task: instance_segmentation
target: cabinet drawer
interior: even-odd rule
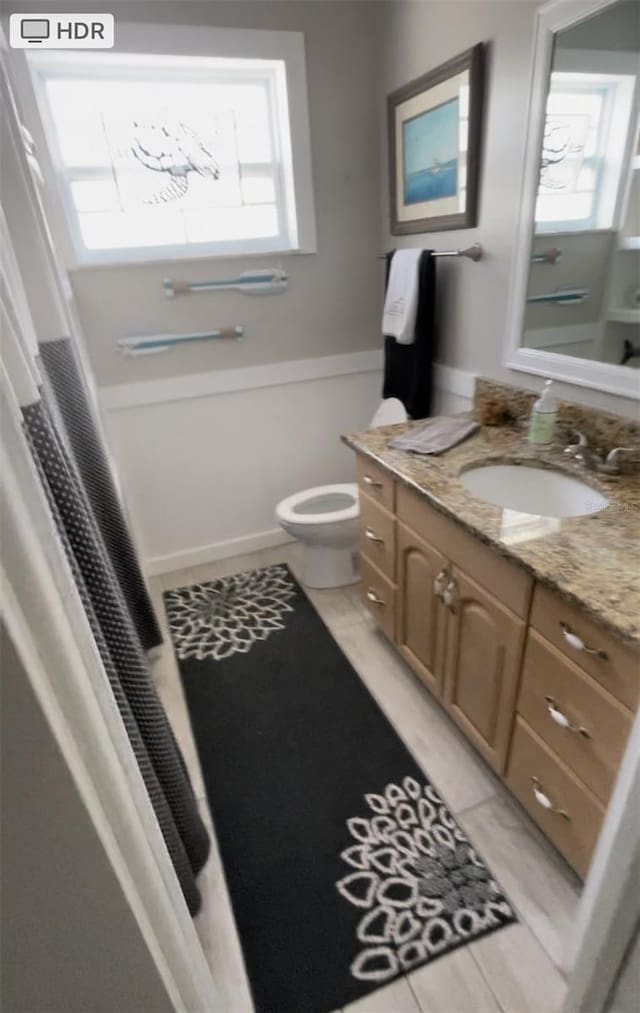
[[[394,585],[385,577],[365,557],[361,557],[362,595],[365,604],[382,630],[391,640],[395,640],[395,607],[396,591]]]
[[[383,468],[364,456],[357,455],[357,477],[360,490],[385,507],[389,512],[393,513],[395,509],[395,483],[391,475]]]
[[[632,724],[632,714],[595,681],[534,632],[530,630],[526,646],[518,711],[535,731],[606,805]],[[569,720],[570,728],[559,723],[560,714]]]
[[[511,748],[507,776],[508,785],[530,815],[583,879],[586,875],[604,816],[604,809],[593,794],[521,718],[517,717]],[[545,798],[551,807],[545,807]]]
[[[527,618],[530,604],[533,579],[520,568],[503,557],[497,550],[486,545],[463,528],[434,509],[422,495],[400,483],[397,492],[397,518],[422,537],[435,546],[463,571],[503,602],[508,603],[509,609],[521,618]]]
[[[396,524],[394,516],[388,512],[360,490],[359,500],[360,510],[360,538],[359,542],[360,552],[386,576],[391,580],[395,580],[396,550]]]
[[[580,609],[565,602],[561,596],[538,584],[534,593],[530,624],[565,655],[591,675],[626,706],[635,710],[640,694],[640,656],[630,648],[618,641],[616,637],[583,613]]]

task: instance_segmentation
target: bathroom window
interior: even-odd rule
[[[295,148],[288,90],[290,83],[286,59],[252,59],[141,55],[45,53],[30,56],[39,107],[76,264],[302,250],[314,247],[310,173]],[[296,123],[304,147],[306,123]]]
[[[625,151],[628,141],[631,105],[635,80],[631,75],[556,72],[552,74],[545,121],[539,186],[536,208],[536,233],[605,229],[613,227],[620,207],[619,200]]]

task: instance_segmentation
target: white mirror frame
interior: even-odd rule
[[[505,365],[509,368],[634,399],[640,399],[640,370],[521,346],[534,226],[534,211],[539,179],[539,162],[549,77],[552,59],[554,34],[611,5],[617,0],[553,0],[540,8],[537,14],[528,116],[528,126],[520,194],[520,208],[510,289],[511,297],[507,320]]]

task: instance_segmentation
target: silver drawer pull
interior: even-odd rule
[[[436,576],[433,583],[433,593],[442,601],[445,588],[445,583],[449,577],[448,571],[445,566]]]
[[[374,532],[371,528],[366,528],[364,532],[366,538],[372,542],[383,544],[385,540]]]
[[[386,602],[382,599],[377,596],[374,590],[370,589],[366,591],[366,596],[369,601],[377,605],[382,606],[386,606]]]
[[[544,791],[537,777],[532,777],[533,793],[538,804],[543,808],[556,815],[560,816],[568,821],[570,820],[570,816],[565,810],[557,808],[549,797]]]
[[[545,700],[547,704],[547,710],[550,717],[556,724],[570,732],[580,735],[585,738],[591,738],[591,734],[586,728],[572,723],[566,715],[558,708],[555,699],[549,696],[545,696]]]
[[[375,479],[368,475],[363,475],[363,481],[367,486],[378,489],[382,489],[384,484],[380,481]]]
[[[598,657],[604,660],[608,660],[608,654],[603,650],[594,648],[587,646],[584,642],[572,629],[566,622],[560,620],[560,625],[563,637],[566,643],[575,650],[584,652]]]

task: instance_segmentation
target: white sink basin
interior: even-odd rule
[[[464,487],[475,496],[497,506],[525,513],[554,517],[573,517],[599,512],[608,505],[608,499],[586,484],[577,479],[557,471],[518,465],[501,464],[474,467],[462,473],[459,478]]]

